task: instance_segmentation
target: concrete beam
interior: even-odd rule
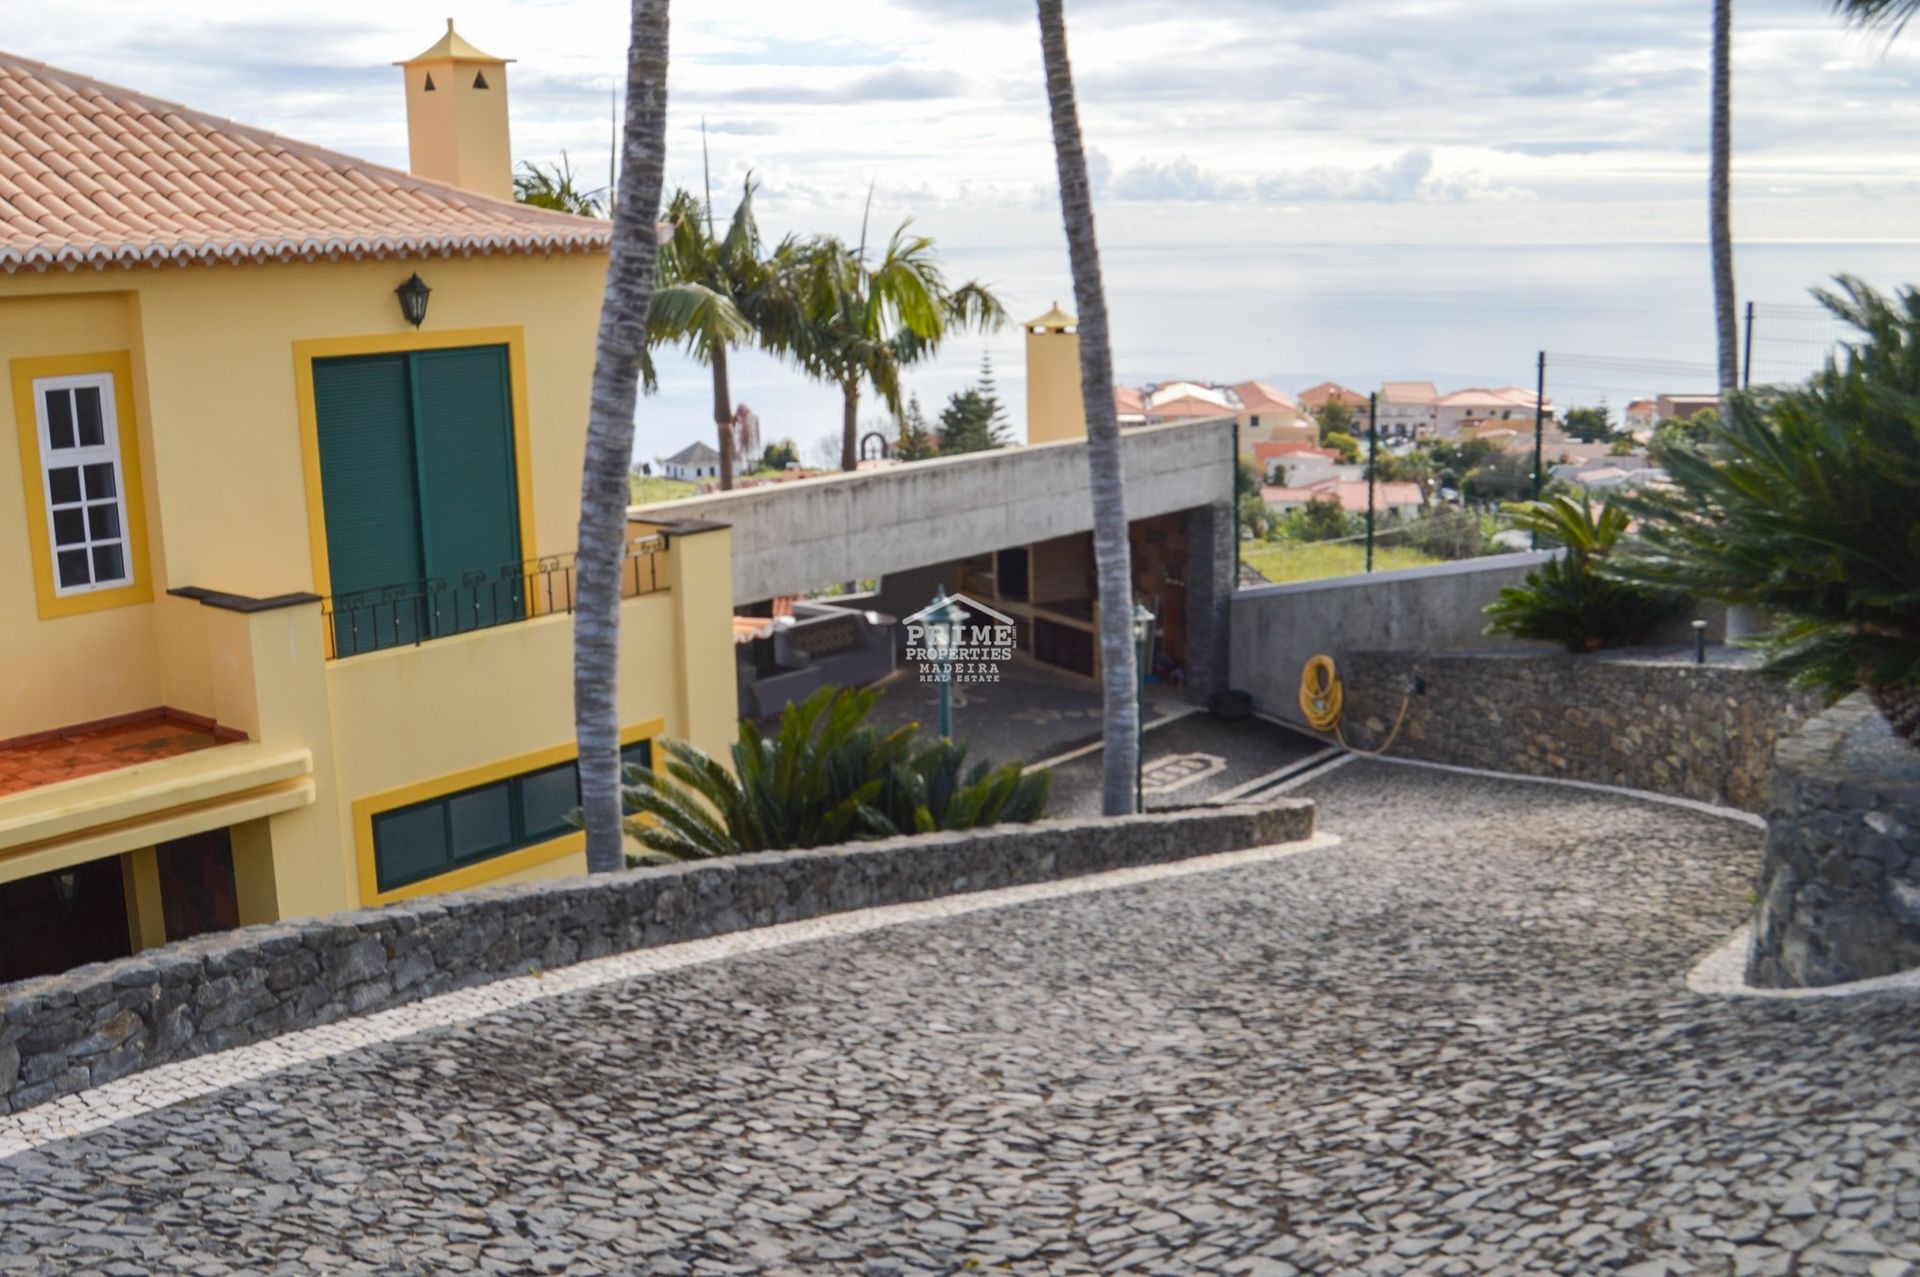
[[[986,452],[682,499],[632,509],[637,520],[707,519],[732,525],[733,600],[743,605],[833,582],[871,578],[992,550],[1091,530],[1092,510],[1085,440],[1074,440]],[[1128,429],[1121,435],[1126,514],[1132,520],[1232,501],[1234,421],[1227,419]]]

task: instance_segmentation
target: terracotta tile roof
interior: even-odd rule
[[[1245,409],[1251,412],[1259,412],[1277,409],[1297,413],[1301,408],[1294,399],[1271,385],[1257,380],[1233,384],[1231,388]]]
[[[76,726],[0,743],[0,795],[8,795],[46,785],[209,748],[237,738],[236,734],[159,711],[114,720]]]
[[[1298,394],[1298,401],[1303,407],[1316,412],[1329,401],[1336,400],[1346,403],[1349,407],[1364,408],[1368,402],[1366,396],[1334,382],[1324,381]]]
[[[1304,441],[1278,441],[1274,442],[1256,441],[1251,446],[1250,452],[1256,460],[1267,460],[1275,457],[1292,455],[1313,456],[1336,461],[1340,454],[1336,450],[1320,448]]]
[[[1380,395],[1382,399],[1391,403],[1419,405],[1431,405],[1438,399],[1437,388],[1430,382],[1389,381],[1382,384]]]
[[[1142,415],[1145,411],[1144,396],[1140,390],[1132,387],[1116,386],[1114,390],[1116,410],[1119,415]]]
[[[1176,397],[1152,406],[1149,414],[1156,419],[1195,419],[1234,416],[1235,410],[1231,407],[1191,395]]]
[[[1262,488],[1262,500],[1269,504],[1301,504],[1324,499],[1336,500],[1346,513],[1364,513],[1368,506],[1368,485],[1365,481],[1327,479],[1299,487],[1266,486]],[[1377,483],[1374,494],[1376,511],[1421,505],[1422,496],[1420,486],[1410,480]]]
[[[609,243],[610,224],[496,200],[246,126],[9,54],[0,53],[0,269],[219,262],[599,250]]]

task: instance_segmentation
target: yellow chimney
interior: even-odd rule
[[[1081,380],[1080,341],[1075,318],[1061,310],[1056,301],[1047,313],[1025,323],[1027,375],[1027,440],[1030,444],[1086,438],[1087,429]]]
[[[505,60],[480,51],[455,32],[453,18],[448,18],[446,35],[423,53],[398,65],[403,69],[407,108],[411,173],[507,201],[513,198]]]

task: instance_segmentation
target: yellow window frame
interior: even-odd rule
[[[386,812],[439,798],[453,793],[577,760],[577,744],[567,743],[356,799],[351,803],[361,903],[375,905],[477,886],[585,850],[585,832],[577,831],[385,892],[379,889],[372,828],[376,817]],[[664,720],[658,718],[623,728],[618,741],[621,747],[656,739],[664,732]]]
[[[524,327],[515,325],[301,340],[293,343],[296,400],[315,594],[332,595],[321,474],[313,367],[316,359],[480,346],[506,346],[508,353],[520,542],[523,561],[537,558],[533,471],[527,384]]]
[[[145,497],[139,446],[141,425],[134,396],[131,355],[125,350],[62,356],[16,358],[10,361],[16,432],[20,456],[38,615],[45,620],[152,602],[153,592],[147,540]],[[112,380],[126,521],[126,545],[132,579],[125,585],[61,596],[56,584],[46,491],[45,460],[41,450],[34,386],[39,379],[107,374]]]

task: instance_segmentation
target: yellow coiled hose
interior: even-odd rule
[[[1378,749],[1361,750],[1345,740],[1340,724],[1344,705],[1344,690],[1335,662],[1329,655],[1321,654],[1313,657],[1303,666],[1299,692],[1299,705],[1308,725],[1318,732],[1331,735],[1350,752],[1373,756],[1384,754],[1392,745],[1404,723],[1411,703],[1411,693],[1405,695],[1392,728]]]

